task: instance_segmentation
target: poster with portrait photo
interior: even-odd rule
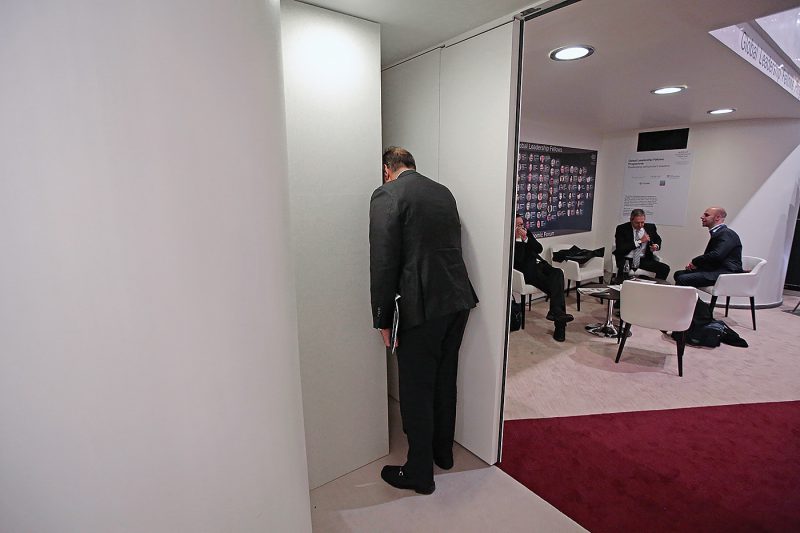
[[[584,149],[525,142],[519,142],[516,176],[516,213],[522,216],[526,227],[538,238],[591,231],[593,206],[596,182],[597,151]]]

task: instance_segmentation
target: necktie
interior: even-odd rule
[[[640,263],[641,258],[644,253],[644,243],[640,243],[635,249],[633,253],[632,260],[632,266],[634,270],[638,268]],[[641,230],[636,230],[636,240],[639,241],[641,237]]]

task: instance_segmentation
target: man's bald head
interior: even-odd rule
[[[704,227],[712,228],[724,222],[727,216],[726,210],[722,207],[717,206],[713,206],[705,209],[704,213],[701,216],[701,222]]]

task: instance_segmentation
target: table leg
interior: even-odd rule
[[[613,322],[613,310],[614,300],[609,299],[607,303],[607,314],[605,323],[588,324],[585,328],[588,332],[597,336],[606,337],[618,337],[618,331]]]

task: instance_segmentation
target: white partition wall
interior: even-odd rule
[[[11,0],[0,3],[0,236],[4,259],[0,263],[0,532],[216,532],[311,531],[301,403],[293,280],[289,264],[287,176],[278,2],[185,0],[125,2],[90,0],[28,2]]]
[[[379,25],[297,2],[283,2],[282,6],[292,228],[291,234],[296,279],[302,383],[310,484],[315,487],[388,454],[387,380],[385,351],[379,336],[372,328],[369,288],[368,218],[370,193],[381,184],[380,38]]]
[[[429,178],[438,181],[439,169],[440,76],[441,48],[437,48],[413,59],[382,71],[382,126],[384,148],[392,145],[405,147],[414,155],[418,170]]]
[[[387,69],[383,74],[384,120],[384,144],[400,144],[412,150],[422,173],[436,178],[451,189],[457,201],[462,223],[462,243],[468,270],[480,300],[478,307],[471,313],[460,355],[458,409],[456,440],[486,462],[493,465],[498,456],[507,319],[511,217],[511,203],[514,130],[515,126],[517,46],[514,23],[509,23]],[[438,174],[419,161],[438,161]],[[435,139],[431,133],[437,113],[439,136]],[[408,89],[409,80],[413,80],[414,88]]]
[[[516,85],[517,47],[515,39],[515,24],[509,23],[443,50],[441,77],[441,127],[440,182],[450,188],[457,200],[463,228],[463,245],[467,267],[480,301],[479,307],[471,313],[460,355],[457,441],[488,463],[493,464],[498,456],[505,346],[507,331],[508,281],[510,248],[513,148],[516,104]]]
[[[767,259],[755,299],[757,305],[777,305],[783,302],[783,291],[800,201],[800,143],[796,148],[780,164],[735,216],[730,219],[730,227],[737,231],[743,243],[744,254]],[[731,305],[749,305],[748,298],[731,298]],[[765,217],[764,213],[771,213],[770,217]],[[797,140],[800,142],[800,131]]]
[[[394,145],[406,148],[413,154],[419,171],[431,179],[438,181],[439,167],[439,122],[440,118],[439,103],[441,49],[436,49],[382,72],[382,127],[384,148]],[[398,368],[396,356],[388,355],[388,380],[389,394],[399,401]]]

